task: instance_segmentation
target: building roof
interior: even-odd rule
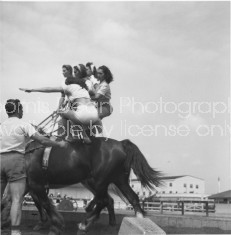
[[[231,190],[229,190],[219,193],[211,195],[207,198],[212,199],[231,199]]]
[[[159,177],[163,180],[174,179],[185,177],[187,175],[182,175],[180,176],[169,176]]]
[[[168,176],[160,177],[161,180],[174,180],[178,178],[187,177],[187,176],[195,178],[202,180],[204,179],[202,179],[194,176],[186,175],[182,175],[178,176]],[[140,181],[137,179],[131,179],[131,181]]]

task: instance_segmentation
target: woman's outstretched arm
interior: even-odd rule
[[[41,88],[32,89],[24,88],[19,88],[19,90],[24,91],[29,93],[32,92],[39,92],[50,93],[59,92],[63,92],[63,91],[62,87],[45,87]]]

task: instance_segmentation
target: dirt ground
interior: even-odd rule
[[[125,216],[122,212],[117,214],[117,225],[113,227],[108,225],[108,215],[104,213],[101,215],[99,220],[95,222],[95,223],[91,228],[87,235],[117,235],[119,231],[122,220]],[[231,231],[225,231],[218,228],[205,227],[203,228],[188,228],[166,227],[160,227],[168,234],[231,234]],[[43,235],[48,234],[48,229],[42,230],[38,232],[33,231],[33,228],[36,224],[37,219],[29,220],[28,217],[23,219],[22,224],[22,235]],[[69,222],[67,218],[65,220],[65,229],[61,235],[77,235],[77,223],[82,222],[85,215],[86,214],[79,212],[78,215],[79,216],[75,215],[76,219]],[[10,235],[10,230],[2,230],[1,233],[3,235]],[[130,216],[134,216],[132,212],[126,212],[126,216]],[[30,216],[34,216],[37,218],[34,211]],[[69,213],[63,215],[65,218]]]
[[[216,228],[186,228],[166,227],[162,227],[162,228],[166,233],[167,234],[231,234],[231,231],[224,231],[220,229]],[[88,235],[117,235],[119,231],[120,227],[120,224],[115,225],[117,226],[111,227],[113,226],[108,226],[107,222],[96,222],[91,229],[87,234]],[[34,224],[35,226],[35,221],[26,221],[28,222],[22,224],[22,234],[25,235],[43,235],[48,234],[48,229],[42,230],[38,232],[34,232],[33,230]],[[70,223],[66,223],[66,227],[62,234],[63,235],[76,235],[77,233],[77,224],[72,222]],[[9,231],[1,231],[1,235],[10,235]]]

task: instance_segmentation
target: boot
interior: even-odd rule
[[[66,141],[70,143],[74,143],[80,141],[80,137],[79,139],[76,135],[73,136],[70,132],[69,135],[68,134],[65,138]]]
[[[77,139],[73,138],[72,135],[69,135],[65,137],[65,140],[70,143],[73,143],[77,141]]]
[[[66,128],[68,128],[67,135],[65,138],[66,141],[70,143],[75,143],[79,141],[80,141],[80,134],[79,134],[82,129],[78,129],[70,120],[69,122],[69,126]]]

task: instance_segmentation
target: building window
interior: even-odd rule
[[[172,194],[172,191],[169,191],[170,194]]]
[[[165,191],[162,191],[163,194],[165,194]]]
[[[172,187],[172,183],[169,183],[169,186]]]
[[[199,187],[200,186],[196,185],[196,189],[199,189]]]
[[[134,185],[132,183],[132,188],[134,188]]]
[[[145,196],[145,192],[143,192],[143,196]]]
[[[184,185],[185,189],[187,186],[185,183]]]
[[[190,188],[193,188],[193,184],[190,184]]]
[[[176,190],[176,195],[178,193]]]

